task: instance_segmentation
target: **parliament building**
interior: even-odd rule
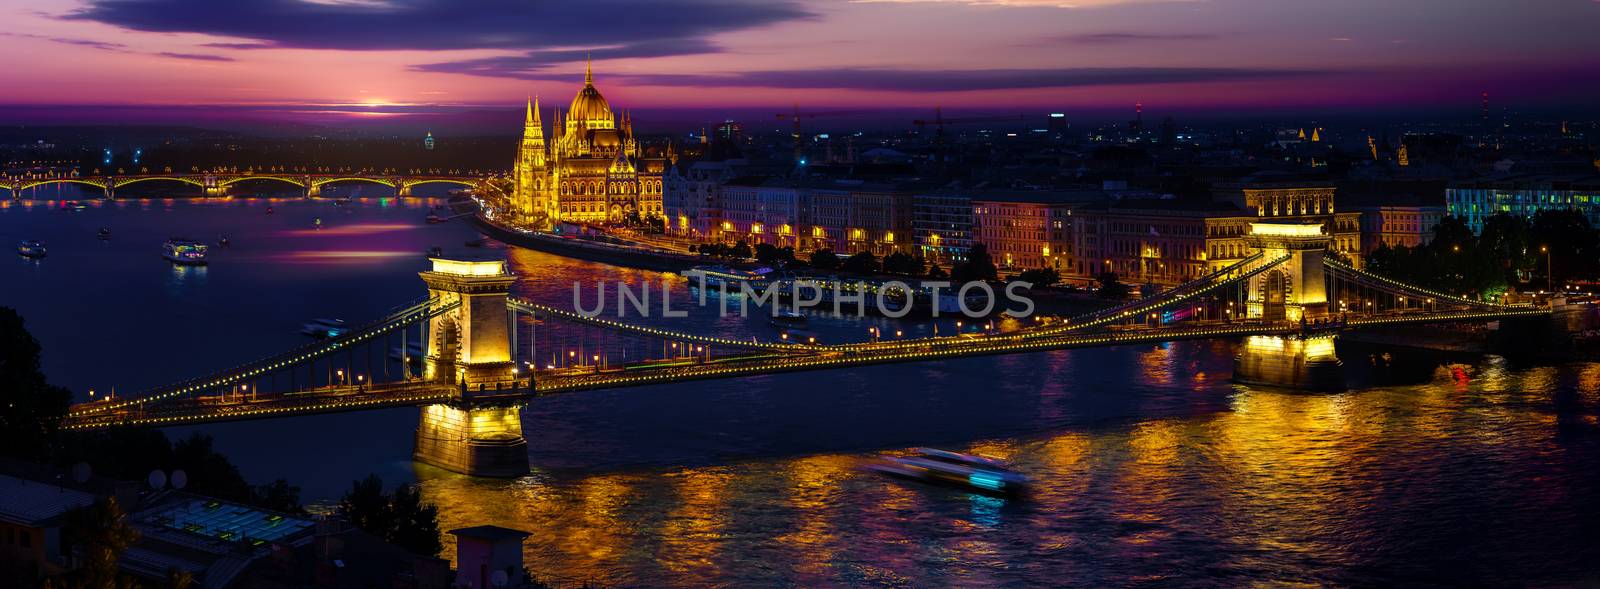
[[[562,223],[594,225],[617,225],[632,219],[647,219],[662,216],[662,177],[667,164],[666,158],[645,158],[633,132],[631,116],[624,112],[619,119],[593,82],[592,68],[586,68],[585,83],[565,112],[558,109],[553,113],[553,143],[547,143],[537,99],[528,101],[523,136],[514,165],[512,203],[527,224],[546,230]]]

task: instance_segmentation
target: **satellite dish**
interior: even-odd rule
[[[180,469],[173,472],[170,477],[170,481],[172,488],[180,490],[186,487],[187,481],[187,476],[185,471]]]
[[[92,470],[89,463],[80,461],[72,466],[71,472],[73,480],[80,484],[88,482],[92,474]]]
[[[508,576],[504,570],[495,570],[491,576],[491,585],[495,587],[505,587],[508,583]]]
[[[151,488],[157,490],[163,489],[166,486],[167,478],[164,472],[158,469],[151,471],[147,478],[148,483]]]

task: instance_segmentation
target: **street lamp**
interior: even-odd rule
[[[1551,261],[1551,255],[1547,245],[1542,245],[1540,251],[1545,254],[1546,258],[1547,289],[1553,293],[1553,271]]]

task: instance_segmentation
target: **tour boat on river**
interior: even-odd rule
[[[24,257],[33,258],[44,258],[47,254],[47,250],[44,243],[36,240],[26,240],[19,243],[17,247],[18,254]]]
[[[166,259],[176,264],[185,265],[207,265],[207,245],[201,242],[189,239],[179,238],[171,238],[164,243],[162,255]]]
[[[866,467],[871,470],[894,477],[943,486],[948,486],[985,494],[1005,496],[1017,496],[1024,493],[1029,483],[1028,478],[1013,471],[1003,462],[992,458],[929,448],[918,448],[914,456],[900,457],[886,457]]]

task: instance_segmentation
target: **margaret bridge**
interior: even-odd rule
[[[1219,271],[1152,296],[1077,317],[1028,320],[1013,330],[825,345],[811,342],[741,340],[668,330],[550,307],[508,296],[515,278],[501,261],[434,259],[432,268],[420,274],[428,295],[338,336],[216,372],[138,393],[73,405],[62,427],[76,430],[138,425],[158,427],[402,406],[422,406],[413,455],[419,461],[475,476],[516,476],[529,470],[519,408],[536,397],[588,390],[879,364],[1193,339],[1243,338],[1235,370],[1236,380],[1301,388],[1343,388],[1343,377],[1332,341],[1340,332],[1377,326],[1484,322],[1550,314],[1549,308],[1492,304],[1407,285],[1325,257],[1329,237],[1316,225],[1257,223],[1252,229],[1253,254]],[[387,360],[390,349],[399,350],[398,363]]]
[[[410,196],[413,187],[429,184],[446,184],[477,188],[485,180],[481,177],[462,175],[414,174],[358,172],[228,172],[198,173],[185,174],[163,173],[145,173],[126,175],[83,176],[65,175],[44,175],[36,177],[0,177],[0,188],[9,190],[14,197],[31,188],[55,185],[78,185],[99,188],[105,198],[115,198],[117,189],[135,184],[160,182],[186,184],[201,188],[206,196],[226,196],[232,186],[247,182],[269,182],[292,185],[300,188],[304,197],[318,197],[325,186],[337,183],[365,183],[382,185],[395,189],[398,196]]]

